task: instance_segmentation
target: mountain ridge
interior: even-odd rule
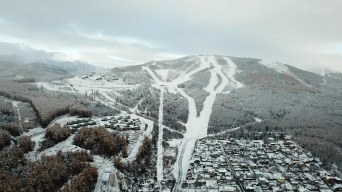
[[[260,59],[218,56],[213,56],[218,64],[222,66],[222,72],[228,77],[229,82],[222,93],[218,93],[213,106],[208,128],[208,134],[215,134],[237,128],[241,129],[241,135],[246,135],[258,132],[266,133],[268,131],[284,131],[293,135],[297,141],[315,154],[322,157],[323,151],[332,146],[334,151],[335,155],[325,156],[326,161],[336,161],[342,156],[341,151],[342,144],[337,138],[342,138],[342,117],[342,79],[330,76],[322,76],[282,63]],[[158,61],[149,62],[141,65],[112,69],[110,74],[120,78],[124,78],[127,84],[146,84],[152,86],[157,83],[145,69],[151,70],[158,79],[168,87],[163,97],[168,99],[164,105],[164,118],[174,119],[186,124],[187,119],[182,117],[179,111],[188,111],[180,104],[182,96],[176,91],[179,87],[186,94],[194,99],[198,115],[203,110],[203,103],[210,94],[206,89],[209,84],[213,68],[202,66],[201,57],[205,60],[208,56],[188,56],[176,60]],[[236,66],[234,76],[237,82],[241,82],[244,86],[236,89],[237,85],[229,76],[231,69],[225,58],[229,58]],[[191,78],[178,84],[176,80],[185,75]],[[185,130],[180,126],[167,125],[179,132]],[[309,131],[302,132],[307,129],[316,130],[315,134]],[[223,80],[217,77],[217,84]],[[256,119],[261,119],[261,122],[256,122]],[[174,82],[173,86],[168,82]]]
[[[49,59],[36,59],[38,60],[31,59],[27,59],[22,56],[13,54],[15,55],[0,55],[0,79],[12,79],[29,78],[33,78],[39,80],[48,80],[61,78],[69,76],[82,74],[91,72],[98,71],[100,68],[84,62],[76,61],[61,61]]]

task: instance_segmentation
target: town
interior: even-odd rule
[[[297,144],[291,140],[291,136],[286,136],[284,140],[277,140],[270,138],[263,140],[256,140],[218,139],[205,138],[197,141],[191,161],[187,172],[186,179],[182,184],[182,190],[187,192],[198,191],[218,191],[222,192],[253,191],[342,191],[342,179],[338,177],[334,177],[326,171],[321,168],[322,162],[317,158],[313,157],[311,153],[305,151]]]

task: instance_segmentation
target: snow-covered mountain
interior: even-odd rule
[[[256,118],[264,120],[256,127],[290,128],[318,127],[326,133],[332,130],[339,130],[342,124],[342,82],[339,76],[323,76],[299,69],[293,66],[273,61],[259,59],[217,56],[189,56],[174,60],[150,62],[142,65],[111,69],[111,74],[120,78],[125,78],[127,83],[136,84],[153,84],[164,82],[169,94],[177,94],[177,88],[181,88],[187,95],[194,99],[196,106],[197,114],[200,115],[206,99],[210,94],[210,90],[216,90],[223,80],[227,78],[228,82],[224,87],[222,92],[218,92],[213,107],[209,123],[208,134],[215,133],[225,130],[248,125],[254,122]],[[216,79],[213,89],[209,88],[212,78]]]
[[[201,55],[203,56],[189,56],[175,60],[163,61],[153,61],[142,65],[111,69],[110,74],[118,78],[125,79],[125,82],[133,85],[142,84],[151,86],[160,91],[160,100],[152,100],[137,90],[135,97],[134,91],[122,96],[119,101],[125,101],[132,97],[146,98],[145,104],[153,106],[159,106],[159,116],[153,115],[160,120],[159,126],[165,125],[169,129],[163,129],[165,133],[172,130],[183,136],[176,162],[173,168],[175,172],[177,190],[186,174],[193,148],[197,139],[209,136],[222,136],[226,138],[232,136],[253,139],[263,139],[272,133],[292,134],[297,142],[314,154],[329,162],[338,162],[341,156],[342,120],[342,79],[337,75],[320,75],[299,69],[290,65],[268,60],[222,56]],[[157,174],[158,180],[162,180],[163,176],[162,172],[163,168],[162,164],[157,162]],[[158,148],[158,154],[162,154],[161,144]],[[332,153],[325,152],[332,149]],[[151,110],[157,107],[150,107]]]
[[[70,62],[72,61],[60,61],[44,59],[45,60],[29,60],[21,56],[15,55],[0,55],[0,78],[3,79],[33,78],[39,80],[43,80],[54,79],[67,76],[80,74],[92,72],[98,70],[98,68],[92,65],[82,62],[76,61]]]
[[[223,91],[218,93],[215,101],[210,119],[208,133],[214,133],[226,129],[242,126],[252,122],[257,118],[264,119],[262,124],[274,127],[321,127],[325,129],[336,128],[342,125],[342,118],[338,118],[342,115],[342,82],[338,75],[332,76],[331,75],[323,76],[299,69],[292,66],[273,61],[258,59],[217,56],[190,56],[174,60],[150,62],[142,65],[119,68],[114,68],[111,73],[115,76],[121,78],[125,78],[127,83],[136,84],[153,84],[164,82],[170,94],[177,94],[177,88],[181,88],[186,94],[195,100],[197,113],[199,116],[203,108],[203,104],[205,100],[210,94],[210,83],[212,78],[218,79],[213,90],[216,90],[222,81],[227,77],[228,83],[223,87]],[[215,62],[219,66],[214,66]]]

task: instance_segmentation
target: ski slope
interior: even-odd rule
[[[164,90],[165,89],[161,88],[160,97],[159,116],[159,129],[158,133],[157,150],[157,180],[159,184],[160,184],[163,179],[163,148],[162,144],[163,138],[163,100]]]
[[[174,175],[177,180],[173,191],[178,191],[180,187],[187,170],[197,139],[199,139],[207,136],[209,122],[213,107],[217,94],[221,94],[228,85],[230,83],[235,84],[234,89],[243,87],[243,84],[237,81],[234,76],[236,72],[236,65],[229,58],[225,57],[224,59],[229,67],[228,77],[222,73],[222,66],[218,64],[214,56],[199,56],[200,62],[200,66],[190,71],[186,71],[186,72],[170,82],[166,82],[159,78],[157,76],[149,67],[143,67],[151,76],[155,82],[154,86],[161,89],[165,87],[169,90],[175,91],[179,93],[188,100],[188,107],[189,111],[187,124],[185,124],[186,130],[181,144],[176,163],[175,164]],[[205,69],[210,69],[211,78],[205,89],[209,94],[203,104],[203,108],[198,117],[195,100],[184,92],[178,85],[191,80],[193,75]],[[158,153],[158,159],[162,158],[162,154]],[[218,79],[219,75],[222,80],[220,83]],[[161,99],[161,106],[163,101]]]

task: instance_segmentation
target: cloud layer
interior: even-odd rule
[[[342,19],[342,1],[336,0],[327,1],[309,0],[299,1],[295,0],[281,1],[267,0],[245,1],[218,0],[214,1],[182,0],[169,1],[149,0],[141,2],[135,1],[84,1],[80,0],[70,1],[0,1],[0,42],[27,44],[36,49],[43,49],[49,52],[56,52],[68,59],[79,59],[95,64],[110,67],[143,63],[151,60],[172,59],[186,55],[213,54],[272,59],[306,69],[323,66],[342,71],[342,27],[339,23]]]

